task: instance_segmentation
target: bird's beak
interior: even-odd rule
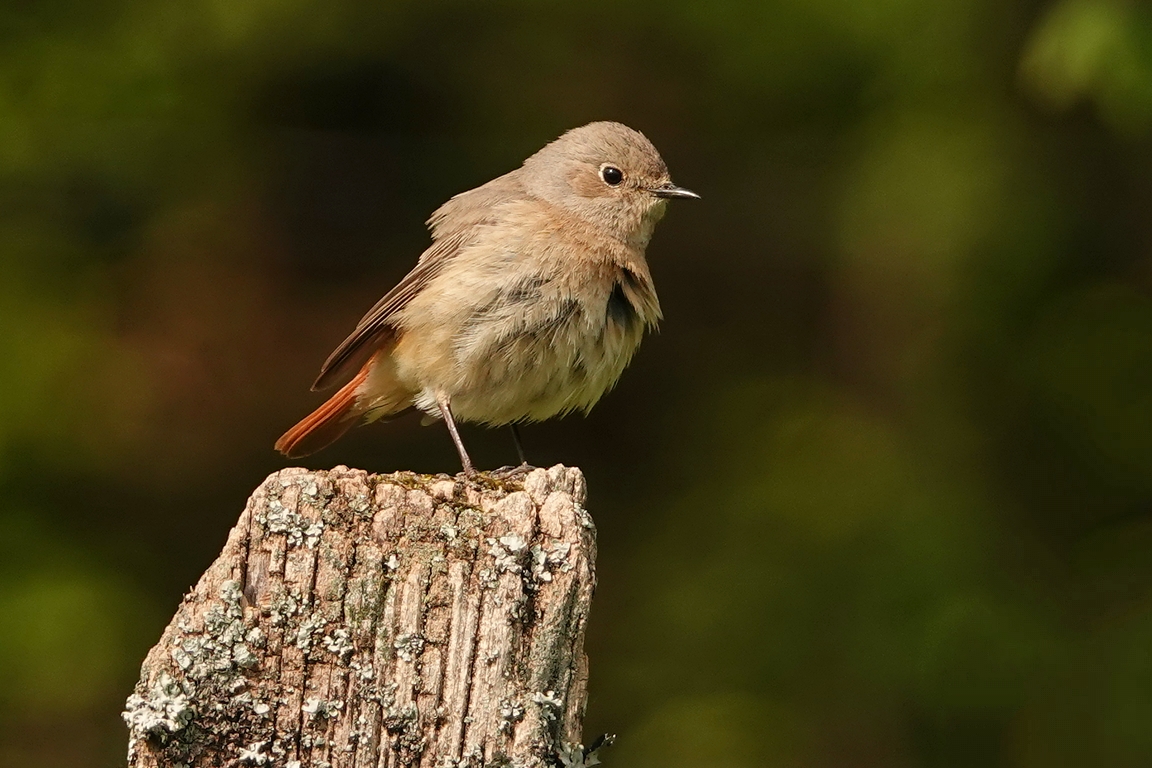
[[[668,198],[701,199],[698,194],[687,189],[676,186],[669,182],[659,187],[654,188],[650,191],[656,196],[662,198]]]

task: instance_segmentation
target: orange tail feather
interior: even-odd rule
[[[331,444],[356,424],[364,409],[358,403],[358,389],[367,380],[372,361],[361,368],[357,375],[317,409],[283,434],[275,444],[275,449],[290,458],[298,458],[312,454]]]

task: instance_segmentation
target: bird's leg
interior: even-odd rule
[[[506,466],[502,467],[490,473],[496,477],[507,480],[512,480],[527,475],[533,468],[528,464],[520,437],[518,426],[511,423],[510,427],[517,453],[521,463],[516,467]]]
[[[524,451],[517,423],[509,424],[514,444],[520,462],[520,466],[525,467],[529,465]]]
[[[465,475],[470,478],[476,476],[476,471],[469,457],[460,437],[455,421],[450,410],[450,401],[448,397],[437,394],[437,401],[439,409],[457,449],[462,463]]]

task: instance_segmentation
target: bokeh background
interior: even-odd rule
[[[216,555],[251,489],[283,463],[271,442],[320,400],[307,389],[321,361],[370,304],[408,270],[428,240],[422,222],[443,199],[504,172],[567,127],[612,118],[647,132],[680,182],[704,201],[672,205],[648,253],[668,319],[594,414],[525,430],[533,461],[583,466],[601,536],[600,581],[589,641],[593,673],[587,733],[618,732],[607,764],[640,768],[791,766],[1152,766],[1152,9],[1126,0],[857,0],[497,2],[19,0],[0,7],[0,765],[52,768],[121,765],[126,736],[118,715],[144,656],[187,588]],[[455,472],[458,460],[443,429],[409,420],[360,430],[306,464]],[[487,467],[514,462],[506,433],[465,430],[474,458]]]

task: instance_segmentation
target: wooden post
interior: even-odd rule
[[[588,678],[583,639],[594,586],[595,528],[585,508],[585,482],[579,470],[557,466],[508,479],[483,474],[478,480],[403,473],[376,475],[340,466],[330,471],[287,469],[271,475],[252,496],[219,557],[184,601],[142,666],[141,678],[123,713],[130,730],[129,764],[135,768],[266,765],[288,768],[400,767],[451,768],[566,766],[576,768],[597,762],[579,747]]]

